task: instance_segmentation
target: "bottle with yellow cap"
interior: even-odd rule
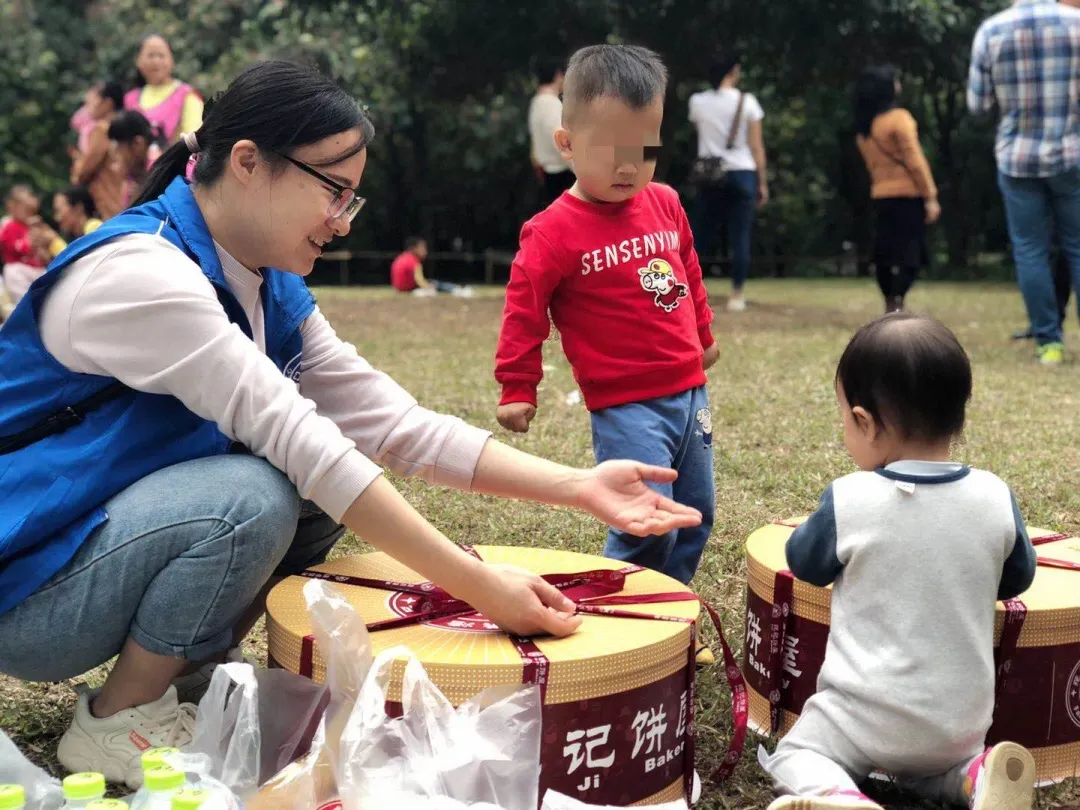
[[[62,810],[84,810],[93,802],[104,798],[106,789],[105,780],[103,774],[92,772],[84,772],[70,775],[63,780],[63,791],[65,802]]]
[[[207,790],[189,787],[177,791],[172,797],[170,810],[199,810],[211,797],[211,792]]]
[[[0,786],[0,810],[24,810],[25,806],[25,790],[21,785],[13,784],[4,784]]]
[[[171,810],[171,800],[173,795],[186,785],[186,776],[184,772],[175,769],[167,765],[158,765],[147,769],[144,773],[144,785],[136,797],[134,810]]]
[[[102,799],[92,802],[87,808],[87,810],[129,810],[129,805],[125,801],[117,799]]]
[[[168,759],[169,757],[180,753],[179,749],[174,747],[160,747],[156,748],[152,748],[143,753],[141,757],[141,765],[144,773],[152,768],[163,765],[168,765]]]

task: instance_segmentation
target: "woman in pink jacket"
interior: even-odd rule
[[[201,125],[203,113],[203,100],[191,86],[174,78],[173,73],[174,63],[171,49],[165,38],[154,33],[141,40],[136,59],[136,65],[138,73],[137,86],[124,96],[124,108],[140,111],[154,127],[158,127],[163,134],[167,144],[175,143],[183,133],[196,131]]]

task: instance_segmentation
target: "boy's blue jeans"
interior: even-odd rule
[[[697,569],[712,528],[715,512],[711,417],[706,388],[702,386],[675,395],[603,409],[592,414],[593,442],[597,463],[615,459],[625,459],[675,469],[679,476],[673,484],[649,484],[656,491],[699,510],[704,518],[699,526],[672,531],[664,535],[641,538],[613,529],[609,530],[604,553],[607,557],[638,564],[665,574],[688,585]]]

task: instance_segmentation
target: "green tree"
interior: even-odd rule
[[[994,179],[992,121],[970,118],[964,102],[968,55],[975,28],[999,5],[986,0],[964,3],[954,0],[797,0],[764,4],[747,0],[624,0],[555,0],[548,4],[468,3],[452,0],[98,0],[0,0],[0,184],[25,179],[46,192],[63,184],[67,174],[68,119],[89,83],[105,77],[133,78],[135,49],[143,34],[159,31],[171,40],[178,75],[207,96],[220,91],[243,66],[261,57],[286,56],[308,60],[333,75],[367,105],[378,130],[363,188],[372,202],[355,224],[350,245],[395,249],[408,233],[422,233],[443,250],[459,239],[465,248],[513,247],[521,222],[537,208],[537,191],[529,165],[525,116],[533,84],[529,65],[540,54],[567,55],[578,46],[603,40],[639,42],[660,51],[671,72],[658,177],[693,197],[685,182],[696,144],[685,107],[690,93],[701,88],[716,48],[734,47],[744,56],[745,86],[763,101],[774,198],[759,220],[760,249],[796,257],[836,255],[845,241],[855,241],[866,254],[872,227],[866,174],[854,145],[850,116],[852,82],[864,63],[888,60],[900,66],[905,78],[904,103],[915,113],[941,190],[945,217],[933,235],[950,271],[963,274],[979,252],[1002,249],[1005,239]]]

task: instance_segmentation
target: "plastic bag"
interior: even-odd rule
[[[0,784],[19,784],[25,789],[27,810],[55,810],[63,804],[64,799],[60,782],[27,760],[10,739],[0,729]]]
[[[316,641],[327,666],[327,680],[332,698],[325,719],[325,744],[334,768],[338,791],[344,810],[366,810],[373,806],[392,806],[397,810],[469,807],[505,810],[534,810],[538,806],[539,758],[541,738],[541,699],[538,687],[511,687],[487,691],[455,709],[429,678],[418,660],[404,646],[388,650],[372,661],[370,638],[362,617],[329,583],[313,579],[304,589]],[[393,719],[386,713],[387,693],[394,661],[406,660],[402,694],[403,717]]]
[[[304,592],[318,649],[326,664],[327,674],[328,703],[307,753],[266,781],[245,805],[245,810],[311,810],[340,806],[337,802],[340,765],[338,755],[341,736],[372,663],[371,646],[366,626],[353,607],[333,589],[314,579],[305,586]]]
[[[373,664],[341,738],[339,788],[344,810],[359,810],[373,806],[387,806],[410,794],[418,798],[442,798],[496,806],[502,810],[534,810],[538,804],[539,763],[541,736],[541,697],[537,686],[491,690],[455,708],[428,677],[422,665],[406,647],[396,647],[383,652]],[[403,717],[390,718],[385,709],[392,668],[396,659],[406,660],[402,689]]]
[[[339,810],[340,805],[337,801],[337,790],[333,764],[325,744],[325,717],[318,729],[308,754],[285,768],[269,780],[244,803],[244,810],[314,810],[322,808]]]
[[[194,736],[187,753],[204,756],[210,765],[204,774],[222,783],[244,802],[262,784],[297,759],[308,753],[329,699],[326,688],[307,679],[284,670],[256,670],[248,664],[230,663],[216,666],[208,691],[199,705]]]

